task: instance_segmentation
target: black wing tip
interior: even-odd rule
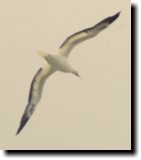
[[[16,133],[16,136],[19,134],[22,128],[19,128]]]
[[[120,10],[119,12],[117,12],[114,16],[118,18],[120,16],[121,12]]]
[[[17,136],[21,131],[23,129],[24,125],[21,125],[21,123],[16,133]]]
[[[30,118],[24,117],[23,117],[19,127],[16,133],[16,135],[18,135],[24,127],[29,119]]]
[[[120,16],[121,12],[120,10],[119,12],[112,16],[107,19],[110,25],[112,23]]]

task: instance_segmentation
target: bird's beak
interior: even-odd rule
[[[75,75],[80,78],[82,79],[82,78],[77,72]]]
[[[36,51],[41,57],[46,59],[48,54],[47,52],[38,50]]]

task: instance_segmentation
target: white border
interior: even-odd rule
[[[52,159],[65,158],[74,159],[72,160],[83,158],[83,159],[94,158],[97,160],[97,159],[102,160],[106,158],[107,159],[121,159],[119,160],[126,159],[134,159],[141,160],[141,140],[139,135],[141,135],[141,126],[139,126],[139,125],[141,121],[141,109],[139,107],[141,103],[140,103],[141,101],[138,96],[137,99],[137,118],[138,116],[137,123],[137,153],[134,155],[126,155],[128,156],[123,155],[109,156],[111,155],[103,156],[105,155],[88,156],[84,155],[86,156],[81,155],[81,156],[48,156],[15,156],[7,156],[1,149],[0,154],[0,160],[2,160],[6,158],[11,158],[13,159],[18,158],[22,158],[24,160],[33,159],[48,158],[48,160]],[[138,41],[139,43],[140,36],[140,34],[139,29],[141,25],[140,14],[139,8],[141,7],[141,1],[139,0],[131,0],[132,4],[136,5],[137,9],[138,16],[137,23],[138,21],[137,29],[138,27],[137,36],[137,43]],[[141,80],[141,74],[139,70],[140,68],[141,70],[141,63],[140,48],[140,47],[138,42],[137,48],[137,61],[138,67],[137,65],[138,70],[137,75],[137,82],[138,82]],[[141,87],[138,83],[137,86],[137,96],[138,94],[139,96],[139,92],[141,92]]]

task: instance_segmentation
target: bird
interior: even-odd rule
[[[105,29],[116,20],[119,16],[121,12],[119,12],[111,16],[106,18],[101,21],[95,25],[91,27],[80,31],[73,34],[67,38],[59,48],[56,54],[48,54],[47,52],[43,51],[37,51],[39,55],[45,59],[48,64],[47,66],[47,64],[39,69],[33,78],[33,81],[32,79],[30,90],[28,98],[28,102],[24,112],[21,119],[19,127],[16,133],[16,135],[18,135],[24,127],[29,120],[39,102],[42,96],[42,93],[44,85],[49,76],[58,71],[60,71],[66,73],[71,73],[76,76],[80,77],[80,76],[77,70],[72,67],[68,60],[68,57],[74,47],[80,43],[84,41],[92,38],[99,34],[99,33]]]

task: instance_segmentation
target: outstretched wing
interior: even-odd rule
[[[29,95],[28,103],[21,119],[20,125],[18,129],[16,134],[18,134],[23,128],[27,122],[30,118],[34,111],[36,106],[39,102],[41,98],[42,94],[42,92],[45,81],[54,71],[50,66],[45,66],[44,68],[40,68],[35,75],[32,81]]]
[[[79,32],[76,33],[68,37],[60,47],[59,50],[60,53],[65,56],[68,57],[69,54],[74,47],[78,44],[83,41],[94,37],[100,32],[106,28],[119,17],[120,13],[119,11],[118,13],[113,16],[107,18],[103,20],[94,26],[90,28],[88,28]]]

